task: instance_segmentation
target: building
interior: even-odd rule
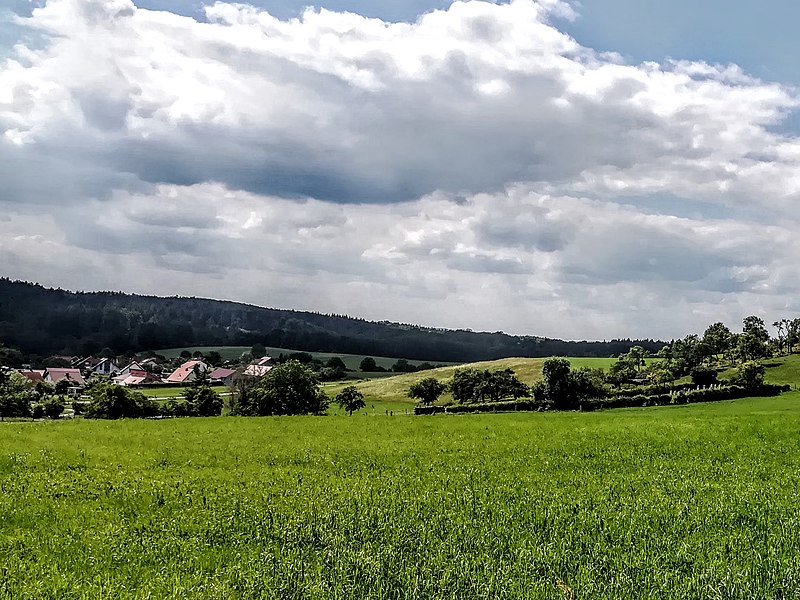
[[[211,383],[222,385],[231,385],[235,380],[237,373],[235,370],[219,367],[212,371],[209,376]]]
[[[164,382],[169,383],[173,383],[186,384],[195,381],[199,372],[207,372],[209,368],[207,364],[200,360],[191,360],[184,363],[169,375]]]
[[[35,384],[44,381],[44,375],[45,371],[43,370],[23,369],[19,369],[18,372],[25,377]]]
[[[160,378],[143,369],[128,369],[126,373],[115,376],[114,381],[118,384],[124,386],[134,386],[155,384],[162,383]]]
[[[264,357],[254,361],[247,366],[243,374],[250,377],[262,377],[268,373],[273,367],[271,357]]]

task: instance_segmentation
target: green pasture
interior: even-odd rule
[[[63,599],[107,598],[124,599],[378,598],[707,599],[796,598],[800,593],[800,392],[776,398],[591,413],[532,413],[393,418],[357,416],[91,421],[0,423],[0,598]]]
[[[182,387],[162,386],[146,386],[134,390],[141,393],[148,397],[156,399],[165,399],[181,397],[185,394],[187,388]],[[229,391],[225,386],[212,386],[213,390],[218,393],[225,393]]]
[[[346,381],[327,384],[323,387],[329,395],[334,396],[345,386],[354,385],[362,392],[367,400],[407,403],[409,399],[407,393],[412,384],[426,377],[434,377],[444,382],[451,380],[456,370],[462,368],[469,368],[496,370],[511,368],[523,382],[530,385],[542,378],[542,366],[546,358],[508,358],[492,361],[486,361],[445,367],[413,373],[395,375],[390,377],[358,382]],[[568,358],[573,368],[589,367],[606,369],[617,359],[607,358]],[[451,396],[445,393],[443,400],[451,400]]]

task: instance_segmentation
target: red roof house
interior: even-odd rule
[[[165,381],[169,383],[189,383],[195,381],[197,377],[197,371],[208,371],[208,365],[200,360],[192,360],[184,363],[169,375]]]

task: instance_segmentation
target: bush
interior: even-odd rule
[[[303,414],[322,414],[327,410],[330,401],[325,393],[319,388],[319,381],[315,373],[297,361],[291,360],[273,368],[260,380],[251,384],[244,381],[238,385],[230,402],[231,414],[246,416],[296,415]]]
[[[90,391],[91,401],[87,407],[85,418],[106,419],[135,418],[153,417],[159,414],[158,408],[154,401],[150,400],[140,393],[115,384],[103,383],[92,387]]]
[[[207,385],[199,385],[188,389],[185,393],[186,404],[189,414],[196,416],[206,417],[211,416],[218,416],[222,413],[223,402],[221,396]]]
[[[59,396],[47,396],[40,405],[46,417],[54,420],[59,418],[65,409],[64,401]]]
[[[732,383],[748,389],[756,389],[764,386],[764,379],[766,370],[763,364],[753,361],[748,361],[738,366],[734,375],[731,379]]]
[[[712,385],[718,383],[717,372],[715,369],[703,366],[698,366],[691,370],[690,374],[693,384],[705,386]]]

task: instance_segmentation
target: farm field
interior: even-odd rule
[[[192,353],[196,351],[205,352],[215,351],[219,352],[223,359],[227,360],[241,357],[241,353],[250,352],[251,346],[225,346],[223,347],[196,347],[164,349],[155,351],[167,358],[177,358],[183,350],[188,350]],[[341,353],[309,352],[314,358],[325,362],[333,357],[340,357],[346,366],[360,376],[359,368],[360,362],[368,355],[358,355]],[[286,355],[303,351],[274,347],[266,347],[267,356],[277,357],[282,353]],[[399,359],[395,358],[373,356],[378,366],[388,369]],[[418,365],[427,362],[432,362],[436,364],[458,364],[441,361],[427,361],[408,359],[409,364]],[[384,373],[374,373],[372,377],[388,375]]]
[[[800,478],[800,392],[776,398],[592,413],[540,413],[382,418],[348,417],[224,418],[109,422],[0,423],[0,597],[17,598],[637,598],[788,598],[800,595],[800,512],[796,495]]]

